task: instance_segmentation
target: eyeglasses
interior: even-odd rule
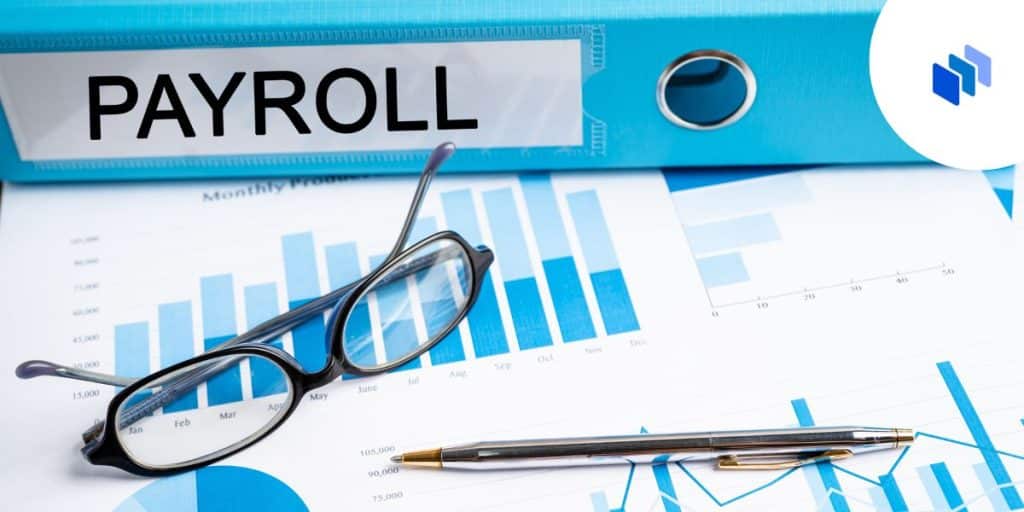
[[[92,464],[114,466],[138,475],[157,476],[186,471],[221,460],[265,438],[289,418],[305,394],[347,374],[363,376],[388,372],[419,357],[452,331],[476,302],[482,279],[494,258],[489,248],[471,246],[455,232],[439,231],[407,247],[408,238],[432,177],[443,162],[454,152],[454,144],[444,143],[432,152],[419,179],[417,190],[396,243],[386,258],[367,276],[261,324],[210,351],[137,380],[81,370],[45,361],[26,361],[15,370],[20,378],[55,376],[124,387],[109,403],[105,420],[84,432],[83,456]],[[214,387],[219,379],[232,378],[244,368],[252,376],[251,396],[216,414],[182,416],[176,406],[203,383]],[[322,369],[306,372],[292,355],[268,343],[330,309],[325,341],[328,355]],[[374,333],[369,319],[372,302],[387,342],[383,351],[374,349]],[[417,327],[411,319],[413,308],[421,308],[425,325]]]

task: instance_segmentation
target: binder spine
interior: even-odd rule
[[[800,11],[791,15],[757,13],[668,17],[594,17],[572,23],[569,17],[525,21],[521,16],[509,24],[454,23],[445,25],[423,21],[403,27],[369,23],[333,26],[299,25],[286,28],[288,19],[273,26],[138,31],[0,34],[0,178],[19,181],[97,180],[324,174],[380,174],[413,172],[431,145],[450,138],[463,148],[448,169],[466,171],[771,164],[910,162],[922,160],[895,136],[873,104],[866,67],[867,46],[877,9],[868,5],[829,13]],[[429,137],[369,149],[342,146],[344,135],[314,143],[298,142],[279,151],[271,147],[282,138],[271,132],[256,149],[205,153],[190,139],[161,154],[125,150],[118,154],[58,151],[47,154],[24,133],[32,110],[11,93],[18,70],[9,63],[16,60],[70,54],[87,58],[102,54],[204,50],[217,51],[310,48],[358,48],[442,44],[548,42],[578,43],[577,76],[578,99],[559,103],[579,102],[576,123],[549,124],[543,108],[536,111],[532,126],[567,135],[551,143],[536,135],[525,144],[502,144],[525,126],[513,127],[482,142],[462,144],[460,132],[430,132]],[[659,112],[656,85],[665,66],[688,52],[705,49],[729,51],[743,58],[758,78],[759,93],[748,114],[731,126],[703,134],[678,127]],[[493,106],[514,102],[514,98],[488,98]],[[550,92],[539,85],[524,94],[544,95]],[[831,52],[835,58],[823,68],[822,56]],[[226,137],[217,149],[234,148]],[[509,114],[504,112],[496,118],[507,122]],[[491,53],[485,61],[502,58]],[[505,110],[521,111],[515,104]],[[140,97],[138,111],[147,100]]]

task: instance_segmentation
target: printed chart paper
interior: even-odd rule
[[[430,510],[827,510],[1016,510],[1024,507],[1024,378],[1020,377],[1019,267],[1008,195],[1014,178],[929,168],[808,169],[781,173],[739,172],[710,175],[654,170],[618,175],[591,174],[449,177],[436,179],[415,227],[415,237],[450,228],[497,253],[475,308],[455,332],[419,359],[386,376],[340,380],[312,393],[284,426],[262,442],[214,467],[160,480],[129,477],[114,469],[89,466],[78,453],[81,432],[101,417],[115,389],[66,379],[16,380],[12,370],[21,360],[47,359],[98,371],[138,377],[193,355],[259,322],[366,274],[393,243],[416,182],[411,179],[310,179],[88,186],[5,186],[0,222],[0,277],[6,288],[0,323],[6,327],[0,393],[12,412],[0,433],[12,441],[0,477],[7,481],[5,500],[18,509],[161,510],[211,507],[256,486],[274,510]],[[485,439],[781,427],[801,425],[860,425],[916,428],[914,446],[781,472],[724,472],[700,462],[533,471],[443,472],[397,468],[387,458],[401,451]],[[245,367],[216,384],[206,384],[154,421],[189,419],[191,429],[229,420],[239,401],[258,400],[258,371]],[[324,322],[312,321],[275,342],[306,365],[323,359]],[[374,314],[375,332],[385,332],[388,315]],[[146,444],[165,442],[156,432],[142,432]],[[390,342],[381,336],[372,348],[384,354]],[[401,321],[424,322],[423,311]]]

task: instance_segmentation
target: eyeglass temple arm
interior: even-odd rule
[[[446,142],[437,146],[430,154],[419,179],[416,190],[397,240],[385,261],[389,261],[397,257],[405,247],[418,215],[421,206],[431,181],[443,163],[455,153],[455,145],[451,142]]]
[[[222,343],[210,350],[218,350],[245,343],[264,343],[275,339],[317,314],[321,314],[335,304],[362,282],[360,279],[283,314],[259,324],[246,332]],[[135,382],[138,378],[88,371],[44,360],[30,360],[22,363],[15,369],[16,376],[24,380],[44,376],[59,377],[112,386],[125,387]],[[457,248],[449,247],[416,259],[398,269],[381,284],[386,284],[394,280],[401,279],[418,272],[434,264],[440,259],[459,254]],[[437,253],[449,253],[443,255]]]

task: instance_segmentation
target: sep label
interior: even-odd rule
[[[581,146],[583,115],[580,40],[561,40],[350,45],[7,54],[0,56],[0,96],[21,160],[43,160],[405,150],[429,149],[448,139],[466,148]]]

